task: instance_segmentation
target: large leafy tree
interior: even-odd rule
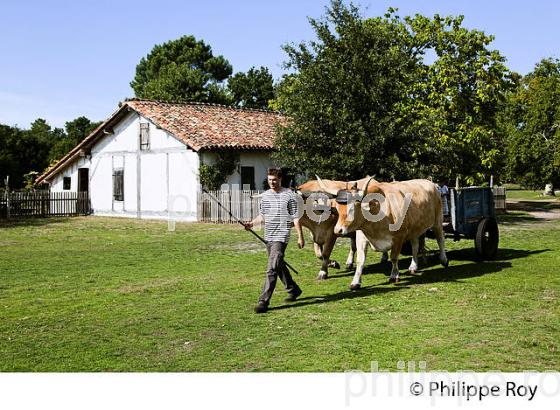
[[[223,82],[232,74],[232,68],[229,62],[222,56],[214,56],[210,46],[192,36],[184,36],[154,47],[150,53],[140,61],[136,68],[136,75],[130,84],[137,97],[170,101],[195,101],[221,103],[230,102]]]
[[[15,127],[0,124],[0,186],[3,186],[5,177],[10,176],[9,186],[13,189],[19,189],[24,187],[26,180],[26,175],[33,172],[40,173],[51,163],[59,159],[67,153],[93,130],[99,123],[93,123],[85,117],[81,117],[65,123],[66,131],[60,128],[53,128],[43,119],[39,118],[32,123],[30,128],[25,130]]]
[[[253,67],[245,73],[241,72],[236,74],[229,78],[228,83],[228,87],[234,104],[246,108],[268,108],[269,102],[274,98],[273,81],[272,75],[266,67],[260,67],[260,70]]]
[[[31,171],[35,171],[44,169],[49,164],[47,159],[50,145],[53,139],[53,135],[58,135],[62,130],[58,129],[52,130],[45,120],[38,119],[32,123],[30,130],[22,130],[17,127],[12,127],[4,125],[0,126],[0,175],[2,184],[6,175],[10,176],[9,184],[11,188],[19,188],[23,187],[25,174]]]
[[[406,136],[403,127],[395,120],[397,104],[406,98],[406,93],[414,79],[409,75],[416,62],[414,57],[403,45],[404,27],[397,22],[386,18],[362,19],[354,6],[346,7],[341,2],[335,1],[328,10],[325,19],[309,19],[318,39],[308,44],[286,45],[284,49],[288,55],[287,67],[296,73],[286,77],[278,87],[278,101],[290,118],[289,126],[279,130],[277,159],[289,168],[309,171],[326,178],[355,178],[367,173],[376,174],[380,177],[389,177],[397,175],[399,166],[407,156]]]
[[[534,70],[523,78],[515,92],[510,93],[502,124],[508,137],[507,146],[507,167],[510,179],[517,181],[530,188],[543,188],[545,184],[551,183],[556,187],[560,186],[560,60],[550,58],[543,60],[537,64]]]
[[[442,17],[435,15],[432,19],[419,15],[403,19],[411,32],[412,49],[416,54],[424,56],[419,67],[418,81],[413,85],[408,104],[403,104],[403,109],[412,113],[416,132],[430,136],[422,141],[424,145],[419,151],[423,162],[431,164],[430,174],[439,179],[450,179],[456,176],[462,177],[469,183],[478,183],[501,171],[504,142],[497,130],[497,117],[503,104],[505,93],[513,87],[514,81],[504,63],[505,59],[497,50],[488,49],[494,38],[478,30],[468,30],[462,26],[463,17]],[[425,62],[429,57],[434,59],[430,62]]]
[[[392,8],[385,16],[363,19],[355,6],[334,0],[322,20],[309,19],[317,37],[313,42],[284,46],[289,57],[286,66],[295,72],[285,77],[279,86],[275,103],[289,115],[290,121],[286,127],[279,130],[277,159],[287,166],[334,178],[353,178],[372,173],[383,179],[421,177],[447,178],[458,174],[470,177],[471,182],[477,182],[491,172],[499,145],[492,129],[503,90],[508,88],[507,70],[499,53],[486,49],[492,38],[478,31],[470,31],[461,27],[462,18],[428,18],[420,16],[401,19]]]
[[[49,163],[60,159],[65,155],[75,146],[79,143],[94,129],[101,123],[99,122],[93,122],[86,117],[82,116],[65,123],[65,128],[66,132],[58,138],[54,140],[49,152],[48,159]]]
[[[21,164],[19,163],[19,159],[14,149],[15,142],[22,137],[23,131],[16,127],[0,124],[0,187],[3,187],[7,176],[10,176],[9,186],[18,186],[21,182],[23,174],[21,170]]]

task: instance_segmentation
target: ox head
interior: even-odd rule
[[[296,191],[296,193],[300,198],[300,204],[304,206],[304,211],[302,215],[302,220],[303,222],[320,224],[328,221],[328,223],[334,225],[336,221],[336,211],[332,204],[333,195],[324,192],[320,188],[316,181],[308,181],[307,183],[300,185]]]
[[[370,194],[382,195],[382,191],[375,181],[374,177],[370,177],[367,182],[364,189],[358,189],[358,184],[354,183],[349,189],[340,189],[335,192],[331,189],[329,190],[327,186],[323,186],[323,189],[330,194],[335,194],[334,206],[338,215],[338,220],[334,230],[335,234],[340,235],[344,235],[357,230],[367,221],[372,219],[364,217],[364,211],[376,213],[379,209],[380,205],[380,201],[372,197],[370,201]],[[365,196],[367,201],[363,202]]]

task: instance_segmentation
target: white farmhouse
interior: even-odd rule
[[[262,189],[267,167],[274,166],[269,156],[273,148],[276,125],[284,120],[280,114],[262,110],[238,109],[219,105],[192,103],[167,103],[148,100],[130,99],[123,102],[117,111],[74,148],[53,167],[38,178],[36,183],[48,183],[52,192],[89,192],[92,210],[95,215],[133,217],[158,219],[167,217],[170,210],[178,214],[181,220],[197,220],[196,194],[201,190],[199,179],[199,167],[201,163],[213,165],[219,151],[234,150],[239,154],[239,166],[227,179],[228,184],[248,185],[253,189]]]

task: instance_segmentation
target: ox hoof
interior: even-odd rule
[[[447,268],[449,265],[449,261],[447,260],[443,262],[441,262],[441,265],[445,268]]]
[[[353,291],[359,290],[361,288],[361,284],[351,284],[350,286],[350,290]]]
[[[389,279],[389,283],[398,283],[400,279],[398,278],[400,277],[390,277]]]
[[[336,261],[334,260],[329,263],[329,267],[335,268],[336,269],[340,269],[340,264]]]
[[[347,270],[352,270],[353,268],[353,263],[349,263],[351,264],[346,264],[345,267]]]
[[[412,269],[408,271],[410,275],[416,275],[416,272],[418,272],[414,269]]]
[[[326,272],[320,272],[317,277],[317,280],[326,280],[328,277],[328,273]]]

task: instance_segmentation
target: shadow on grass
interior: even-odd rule
[[[504,248],[499,248],[496,256],[495,261],[508,261],[516,259],[520,259],[550,251],[552,250],[550,249],[528,250]],[[473,248],[467,248],[452,250],[446,252],[448,259],[451,263],[455,260],[460,261],[469,261],[478,262],[476,258],[476,253],[473,244]],[[426,264],[423,264],[422,267],[430,267],[439,264],[437,257],[430,255]],[[485,263],[491,263],[492,261]],[[410,264],[410,259],[408,261]]]
[[[376,273],[380,273],[384,274],[389,275],[391,267],[390,262],[379,262],[375,264],[365,265],[363,269],[362,275],[366,275]],[[338,274],[332,274],[332,268],[330,268],[328,278],[337,278],[350,277],[354,276],[355,270],[341,269]],[[375,252],[375,255],[382,255],[379,253]],[[399,263],[400,266],[400,260]]]
[[[520,201],[508,202],[507,204],[508,210],[531,211],[552,211],[560,209],[560,202],[556,201],[557,200],[545,201],[518,200]]]
[[[499,225],[512,225],[526,223],[535,222],[539,222],[539,219],[532,215],[528,214],[515,214],[509,213],[507,214],[503,214],[498,216],[498,221]]]
[[[531,250],[527,250],[500,248],[496,258],[497,261],[506,261],[528,257],[532,255],[551,251],[551,249]],[[448,259],[452,263],[454,260],[459,261],[470,261],[477,262],[474,248],[463,248],[465,249],[453,250],[446,252]],[[362,275],[378,273],[385,274],[386,276],[390,275],[391,266],[390,262],[379,262],[377,263],[364,266]],[[433,251],[429,251],[425,259],[420,258],[420,270],[430,268],[439,265],[438,255]],[[329,271],[329,278],[341,278],[354,276],[354,271],[344,270],[337,274],[331,274]],[[399,270],[407,269],[411,262],[411,257],[401,257],[399,260]],[[375,255],[381,255],[375,251]]]
[[[437,258],[430,257],[427,263],[421,265],[421,273],[414,275],[401,275],[399,284],[391,285],[388,281],[380,284],[363,287],[357,291],[347,291],[331,294],[300,298],[297,302],[279,306],[271,307],[270,310],[277,310],[338,301],[345,299],[351,299],[383,294],[408,288],[412,285],[442,282],[454,282],[499,272],[512,267],[511,260],[528,257],[532,255],[550,251],[550,249],[532,250],[500,249],[496,261],[476,262],[453,266],[452,264],[446,268],[441,266],[434,269],[424,270],[440,264]],[[473,260],[474,250],[470,249],[451,250],[447,254],[450,261],[457,260]],[[379,263],[365,267],[363,274],[383,273],[389,276],[390,264],[385,262]],[[353,271],[336,275],[329,275],[330,278],[337,278],[353,276]],[[399,260],[399,267],[410,264],[410,258]]]
[[[355,292],[349,290],[333,294],[310,296],[298,299],[296,302],[269,308],[269,310],[279,310],[340,301],[344,299],[352,299],[380,295],[409,288],[412,285],[443,282],[455,282],[470,278],[496,273],[511,267],[511,262],[495,261],[494,262],[476,263],[454,266],[450,266],[447,268],[442,267],[423,272],[422,274],[401,276],[399,284],[389,284],[388,281],[380,284],[363,287]]]
[[[0,229],[6,229],[24,227],[30,226],[31,227],[38,227],[48,225],[50,224],[65,223],[69,222],[69,219],[74,217],[25,217],[27,218],[7,219],[0,219]]]

